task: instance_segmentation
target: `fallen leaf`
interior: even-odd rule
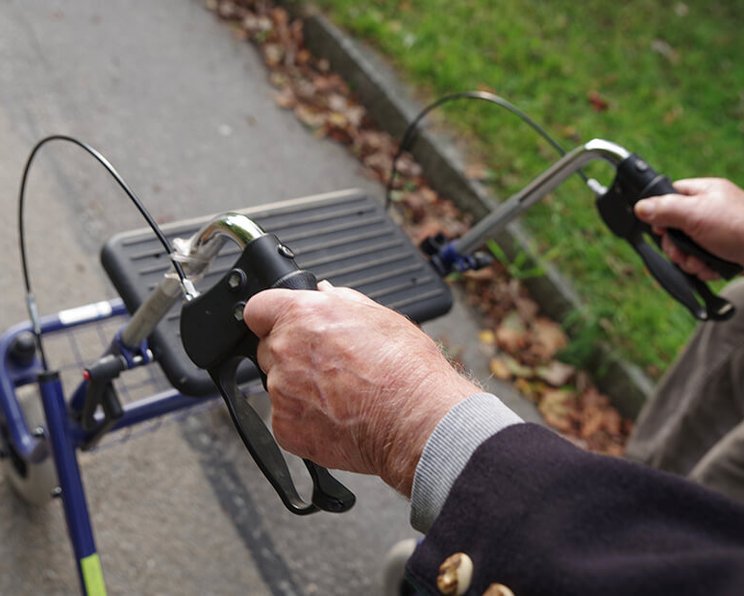
[[[219,16],[225,19],[229,19],[233,17],[236,11],[235,3],[231,1],[224,1],[220,2],[217,8]]]
[[[307,126],[312,129],[318,129],[325,123],[325,116],[321,113],[315,111],[303,104],[300,104],[295,107],[294,112],[298,119]]]
[[[290,86],[291,82],[286,73],[274,71],[269,75],[270,84],[279,89],[283,89],[286,87]]]
[[[679,59],[679,54],[669,43],[661,39],[654,39],[651,44],[651,49],[666,59],[672,64],[678,63]]]
[[[275,101],[278,106],[284,109],[293,109],[297,104],[297,100],[292,89],[287,87],[283,89],[275,95]]]
[[[397,164],[397,170],[400,178],[406,177],[411,178],[421,176],[422,171],[421,167],[413,158],[409,153],[405,153],[399,157]]]
[[[479,332],[478,337],[480,343],[489,346],[494,346],[496,343],[496,339],[495,335],[493,331],[489,329],[484,329]]]
[[[492,281],[495,276],[495,270],[491,267],[486,267],[481,269],[476,270],[472,270],[466,271],[463,275],[468,279],[475,281]]]
[[[501,348],[510,353],[515,353],[522,349],[527,345],[528,339],[527,329],[523,320],[517,311],[511,311],[503,320],[496,330],[497,343]]]
[[[530,348],[533,353],[544,361],[552,359],[556,353],[567,345],[568,341],[567,337],[560,325],[544,317],[540,317],[535,320],[531,327],[531,344]]]
[[[528,400],[534,403],[538,403],[544,393],[544,387],[536,384],[525,378],[517,378],[513,384],[516,390],[524,397]]]
[[[310,61],[312,56],[308,50],[303,48],[298,51],[295,57],[295,62],[300,66],[307,65]]]
[[[535,377],[535,372],[531,367],[523,365],[516,359],[507,354],[501,356],[504,363],[513,377],[528,379]]]
[[[555,387],[559,387],[566,384],[574,375],[576,371],[573,366],[554,360],[545,366],[539,367],[535,370],[537,376],[551,385]]]
[[[284,56],[284,49],[278,44],[267,44],[263,46],[263,55],[267,65],[270,67],[280,64]]]
[[[527,322],[533,321],[539,311],[539,306],[534,300],[521,296],[515,298],[515,306],[521,317]]]
[[[465,174],[467,178],[477,181],[484,181],[493,177],[493,173],[487,165],[480,163],[467,164],[465,168]]]
[[[671,109],[664,114],[663,119],[664,123],[668,125],[672,124],[678,120],[682,117],[684,113],[684,108],[680,105],[676,105]]]
[[[593,410],[585,416],[579,432],[579,437],[586,439],[594,435],[602,428],[604,419],[602,411],[598,410]]]
[[[543,396],[538,405],[538,409],[549,425],[562,432],[570,432],[572,424],[570,415],[574,398],[573,394],[569,392],[560,390],[554,390],[548,392]]]
[[[502,358],[495,357],[490,359],[489,365],[489,369],[492,375],[496,378],[502,380],[509,380],[513,377],[507,365]]]
[[[597,91],[589,91],[587,98],[590,104],[594,110],[598,112],[602,112],[608,110],[609,104],[607,100]]]

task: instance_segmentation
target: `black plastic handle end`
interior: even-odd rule
[[[342,513],[347,511],[353,507],[356,501],[355,495],[331,475],[328,470],[306,459],[304,462],[313,481],[313,493],[311,499],[313,504],[320,509],[328,512],[337,513]]]
[[[633,204],[639,200],[650,197],[678,193],[669,179],[665,176],[659,174],[637,155],[631,155],[618,166],[618,179],[628,192],[625,196],[631,198]],[[724,279],[730,279],[742,272],[742,268],[739,264],[720,258],[699,245],[686,234],[679,229],[669,229],[668,234],[675,244],[683,251],[698,258]]]

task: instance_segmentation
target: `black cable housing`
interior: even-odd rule
[[[463,99],[473,99],[480,100],[495,104],[514,114],[531,127],[561,155],[565,155],[566,151],[548,132],[525,113],[505,99],[495,94],[484,91],[468,91],[452,93],[442,96],[422,109],[406,128],[401,141],[392,162],[390,175],[387,182],[385,198],[385,209],[388,209],[392,201],[392,193],[397,171],[397,163],[401,156],[409,147],[418,131],[418,125],[430,112],[444,104],[454,100]],[[578,174],[587,182],[587,176],[580,170]]]
[[[173,252],[170,242],[145,207],[142,202],[118,172],[102,154],[90,145],[73,137],[65,135],[51,135],[40,140],[33,148],[27,160],[24,168],[19,191],[18,208],[19,243],[21,264],[24,284],[30,314],[34,328],[34,332],[44,371],[48,371],[47,359],[43,348],[37,315],[35,311],[35,302],[32,291],[27,259],[24,221],[25,191],[31,165],[38,151],[46,144],[52,141],[62,141],[71,143],[83,149],[95,158],[110,174],[134,204],[162,244],[167,254],[171,256]],[[186,278],[185,273],[180,263],[171,258],[175,270],[182,283]]]

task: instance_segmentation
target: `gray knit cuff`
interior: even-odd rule
[[[426,533],[440,512],[453,484],[478,446],[492,435],[509,426],[522,422],[521,418],[502,403],[500,399],[493,395],[485,393],[479,393],[471,396],[451,409],[436,427],[426,444],[416,470],[412,488],[410,521],[414,529]]]

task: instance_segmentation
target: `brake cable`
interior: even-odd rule
[[[187,280],[183,267],[173,256],[173,251],[169,241],[140,199],[108,160],[98,151],[90,145],[73,137],[66,135],[52,135],[44,138],[37,143],[32,150],[25,164],[19,190],[18,205],[18,221],[20,256],[26,299],[26,304],[40,356],[43,370],[48,373],[48,363],[43,346],[41,328],[36,300],[32,291],[26,249],[24,212],[25,202],[25,192],[30,168],[37,153],[44,145],[52,141],[62,141],[71,143],[83,149],[97,160],[111,175],[133,203],[153,231],[171,259],[176,273],[183,287]]]
[[[397,164],[403,154],[411,145],[418,132],[418,126],[429,113],[448,102],[461,99],[469,99],[485,101],[502,107],[519,118],[533,129],[552,147],[562,156],[566,154],[566,150],[539,124],[527,114],[502,97],[493,93],[485,91],[467,91],[451,93],[440,97],[422,109],[406,127],[397,151],[393,158],[385,192],[385,210],[389,208],[392,202],[392,194],[397,173]],[[589,184],[589,179],[581,169],[576,172],[583,179],[585,183]]]

